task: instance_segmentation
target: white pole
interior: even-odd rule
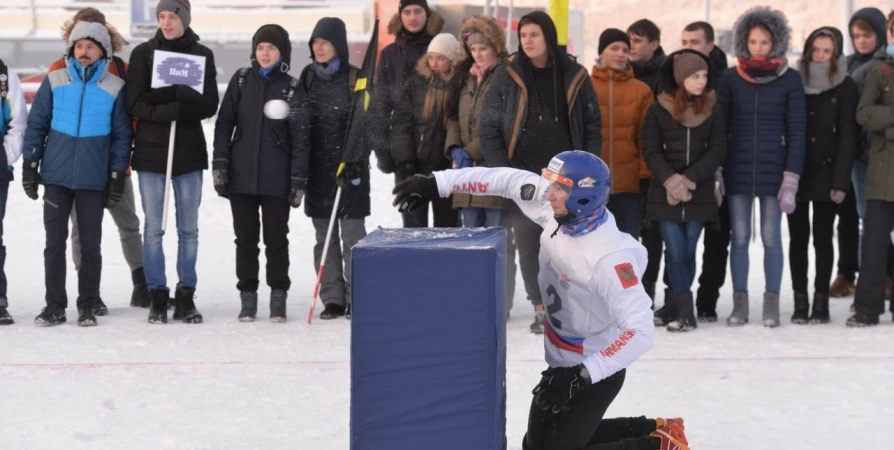
[[[511,42],[512,32],[512,28],[514,9],[514,0],[509,0],[508,13],[507,19],[506,40],[507,46]]]
[[[703,13],[704,21],[710,23],[710,0],[703,0]]]
[[[332,209],[330,220],[327,230],[323,251],[320,262],[317,279],[315,284],[312,299],[312,305],[309,311],[307,321],[308,325],[312,324],[312,322],[316,301],[318,297],[325,268],[326,258],[328,254],[330,241],[333,231],[334,226],[337,220],[337,214],[338,208],[342,194],[342,187],[338,185],[334,203]]]
[[[168,151],[166,173],[164,197],[163,214],[161,227],[162,231],[166,231],[166,227],[168,212],[168,202],[172,185],[172,171],[177,121],[171,122]]]
[[[853,0],[844,0],[842,3],[842,18],[843,44],[842,53],[847,54],[851,52],[852,48],[850,36],[850,31],[848,27],[852,13],[853,15],[854,4]]]
[[[494,16],[492,4],[493,0],[485,0],[484,15],[488,17],[492,17]]]

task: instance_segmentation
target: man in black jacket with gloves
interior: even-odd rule
[[[172,180],[179,248],[177,262],[178,282],[176,287],[174,319],[190,323],[201,323],[203,319],[193,302],[197,280],[195,267],[198,247],[198,211],[201,198],[203,173],[208,167],[207,148],[201,121],[215,115],[219,101],[214,58],[211,50],[199,43],[199,38],[190,27],[190,0],[160,0],[156,8],[160,26],[154,37],[136,47],[131,54],[126,86],[128,111],[138,120],[132,163],[133,170],[137,171],[145,219],[144,240],[144,270],[151,297],[149,323],[166,323],[169,298],[169,289],[165,275],[165,260],[162,242],[162,222],[170,130],[173,121],[177,123],[173,155]],[[156,88],[151,87],[154,51],[161,50],[205,57],[204,85],[202,94],[188,86],[178,85]]]

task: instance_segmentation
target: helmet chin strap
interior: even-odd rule
[[[551,235],[551,238],[555,237],[558,232],[562,226],[574,220],[576,216],[569,211],[567,214],[559,216],[560,215],[555,215],[554,218],[558,225],[557,227]]]

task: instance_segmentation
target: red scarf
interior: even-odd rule
[[[737,70],[740,76],[750,82],[757,83],[756,78],[764,76],[776,75],[777,70],[786,62],[783,58],[768,59],[759,57],[746,58],[739,55]]]

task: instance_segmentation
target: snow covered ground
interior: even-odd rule
[[[316,321],[309,327],[305,322],[315,276],[312,265],[313,228],[301,210],[292,213],[291,226],[292,285],[288,324],[273,324],[264,319],[247,325],[236,321],[240,301],[235,289],[233,232],[229,205],[215,194],[207,175],[200,224],[197,303],[207,322],[202,325],[149,326],[143,309],[129,309],[130,278],[111,219],[104,222],[102,297],[112,310],[95,328],[81,329],[74,324],[77,279],[69,269],[69,324],[52,328],[38,328],[31,323],[44,304],[42,253],[44,238],[40,203],[26,198],[18,181],[12,185],[5,224],[10,303],[18,324],[0,329],[0,449],[289,449],[342,450],[349,449],[349,320]],[[832,300],[832,325],[799,327],[786,323],[792,309],[790,292],[783,292],[782,312],[786,324],[771,331],[758,325],[761,299],[751,296],[751,325],[733,330],[721,324],[705,325],[684,336],[658,330],[656,347],[629,370],[626,384],[607,416],[684,416],[689,439],[694,449],[827,449],[886,448],[891,440],[881,431],[889,428],[894,406],[894,332],[887,314],[881,326],[861,331],[844,328],[849,300]],[[520,449],[532,389],[542,369],[542,339],[527,332],[532,310],[519,283],[508,331],[508,438],[511,449]],[[391,178],[374,171],[373,215],[367,222],[368,229],[400,226],[399,214],[390,207]],[[763,292],[760,242],[752,245],[751,292]],[[170,285],[176,282],[174,264],[177,234],[172,231],[165,241]],[[731,288],[728,281],[718,311],[724,319],[731,310]],[[264,300],[259,315],[268,314]],[[790,286],[787,269],[783,287]]]

